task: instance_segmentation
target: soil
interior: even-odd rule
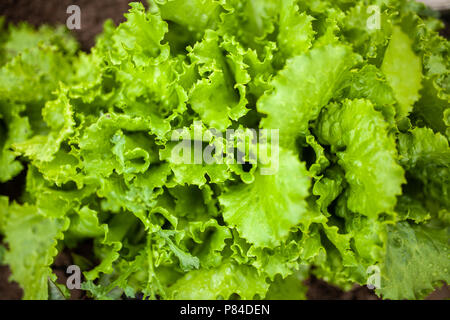
[[[71,31],[80,42],[82,50],[87,51],[94,45],[96,35],[102,32],[103,24],[106,19],[111,19],[117,24],[125,20],[123,15],[129,8],[128,4],[132,0],[32,0],[1,0],[0,7],[0,16],[4,16],[9,23],[18,23],[24,20],[35,26],[46,24],[54,25],[65,24],[68,17],[66,10],[69,5],[78,5],[81,10],[81,30],[75,30]],[[364,286],[356,286],[351,290],[346,292],[319,279],[312,277],[304,282],[308,287],[307,298],[313,300],[374,300],[379,299],[373,291]],[[20,299],[22,295],[22,290],[16,283],[7,281],[11,273],[7,266],[0,266],[0,300]],[[73,263],[69,250],[64,250],[58,255],[52,267],[58,278],[59,283],[64,284],[67,278],[65,271],[68,265]],[[0,193],[12,196],[18,193],[10,190],[17,190],[22,186],[25,175],[21,174],[18,178],[7,184],[0,185]],[[435,300],[450,298],[450,289],[447,285],[436,291],[427,298]],[[87,298],[82,290],[72,290],[70,299],[82,299]],[[450,16],[446,16],[447,26],[441,33],[449,38],[450,32]],[[89,244],[82,245],[80,255],[89,256]]]
[[[367,286],[360,286],[355,284],[351,290],[346,292],[335,286],[328,284],[328,283],[313,276],[312,276],[303,283],[308,286],[307,297],[308,300],[380,300],[373,290],[368,289]]]
[[[7,22],[18,23],[22,21],[26,21],[34,26],[38,26],[42,24],[58,25],[65,24],[69,16],[66,12],[69,5],[79,5],[81,12],[81,29],[72,31],[81,44],[83,50],[87,51],[94,45],[96,35],[102,32],[104,20],[111,19],[117,24],[125,20],[123,14],[128,11],[129,7],[128,3],[133,0],[37,0],[1,0],[0,7],[0,16],[6,16]],[[140,1],[144,3],[147,1]]]
[[[0,266],[0,300],[16,300],[21,299],[22,295],[22,290],[17,283],[13,282],[13,283],[8,282],[8,280],[11,274],[9,268],[6,266]]]

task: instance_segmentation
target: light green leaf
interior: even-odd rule
[[[286,239],[290,230],[299,224],[307,225],[309,221],[305,221],[303,217],[308,217],[305,199],[307,196],[310,183],[305,167],[292,153],[283,150],[280,155],[278,172],[273,175],[263,175],[257,172],[254,182],[250,184],[241,184],[232,186],[219,197],[220,204],[224,207],[223,217],[227,224],[237,229],[244,239],[257,246],[273,248]]]
[[[348,206],[350,210],[372,217],[382,213],[392,213],[396,203],[396,195],[401,194],[401,185],[406,182],[402,168],[397,162],[397,152],[394,139],[387,133],[387,124],[380,113],[374,110],[373,104],[366,100],[346,100],[342,105],[330,104],[322,114],[317,127],[317,133],[322,140],[332,146],[332,150],[336,153],[339,159],[338,163],[345,169],[345,177],[350,187],[349,191]]]
[[[411,225],[405,222],[402,222],[390,228],[385,261],[381,270],[382,272],[381,287],[376,291],[387,299],[422,299],[426,296],[443,281],[450,282],[450,277],[449,268],[450,250],[448,239],[448,228],[441,229],[431,226],[425,226]]]
[[[5,231],[5,240],[8,244],[9,248],[5,255],[5,261],[10,267],[12,271],[11,280],[17,281],[24,290],[23,300],[44,300],[48,298],[48,278],[55,278],[50,267],[54,258],[58,252],[56,248],[57,242],[63,238],[63,232],[68,228],[69,224],[68,219],[47,218],[39,215],[36,207],[28,205],[21,206],[17,204],[12,204],[8,209],[4,225]]]
[[[238,265],[229,262],[223,264],[217,268],[206,270],[200,270],[192,271],[188,273],[169,288],[169,298],[180,300],[219,299],[228,299],[234,295],[238,295],[238,297],[245,300],[249,299],[253,299],[257,297],[264,298],[269,286],[264,279],[258,275],[256,269],[243,265]]]
[[[392,88],[395,96],[399,104],[399,108],[396,113],[400,119],[407,116],[412,111],[413,105],[419,98],[419,92],[422,86],[422,63],[419,57],[413,52],[411,39],[398,27],[394,27],[392,37],[386,51],[381,69],[386,76],[388,82]]]
[[[334,95],[340,84],[345,74],[353,64],[353,56],[350,50],[343,46],[330,46],[313,49],[307,54],[294,57],[288,60],[285,67],[272,81],[273,90],[267,93],[258,101],[257,106],[258,111],[267,115],[262,121],[261,126],[266,129],[278,129],[282,146],[292,148],[298,136],[307,134],[309,123],[317,118],[321,110],[330,100]]]

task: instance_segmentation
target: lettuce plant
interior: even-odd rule
[[[422,4],[400,0],[351,1],[347,0],[154,0],[146,11],[141,3],[132,3],[126,21],[117,27],[108,21],[90,53],[79,52],[77,43],[61,28],[42,27],[36,31],[25,24],[7,27],[1,22],[0,69],[0,182],[19,181],[17,175],[26,176],[24,183],[0,198],[0,232],[3,236],[0,259],[12,269],[12,279],[24,289],[24,299],[48,299],[56,277],[51,268],[57,254],[68,247],[84,274],[83,288],[96,300],[141,296],[152,299],[304,299],[306,290],[301,281],[311,274],[347,290],[355,283],[375,285],[378,296],[390,299],[420,299],[449,280],[450,130],[450,110],[449,42],[437,34],[443,24]],[[182,130],[203,149],[215,145],[215,157],[223,152],[217,146],[225,139],[209,134],[211,128],[222,134],[228,129],[247,131],[277,130],[279,139],[270,136],[247,147],[238,146],[242,136],[226,145],[244,162],[179,162],[174,155],[173,133]],[[278,156],[274,174],[263,174],[264,160],[250,161],[252,151],[265,149]],[[76,254],[78,245],[92,243],[91,257]]]

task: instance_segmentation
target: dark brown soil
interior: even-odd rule
[[[83,50],[89,50],[94,44],[95,38],[103,29],[103,24],[106,19],[111,19],[117,24],[125,20],[123,14],[128,11],[129,7],[128,3],[133,0],[31,0],[1,0],[0,5],[0,16],[5,16],[7,21],[15,23],[26,21],[33,25],[38,26],[44,23],[52,25],[66,24],[69,14],[65,13],[69,5],[79,5],[81,12],[81,29],[72,31],[80,42]]]
[[[69,5],[77,4],[81,10],[81,30],[72,31],[81,44],[82,49],[87,51],[94,45],[96,35],[102,31],[103,22],[110,17],[116,24],[124,21],[123,14],[129,9],[128,4],[132,0],[11,0],[0,0],[0,16],[4,16],[7,22],[16,23],[26,21],[35,26],[46,24],[56,25],[65,24],[68,17],[66,10]],[[314,277],[312,277],[305,282],[309,288],[307,295],[308,299],[315,300],[374,300],[379,298],[373,292],[366,287],[356,286],[349,292],[345,292]],[[17,284],[8,282],[10,272],[7,266],[0,266],[0,300],[21,299],[22,291]],[[65,283],[67,278],[65,271],[68,265],[72,264],[72,259],[69,251],[65,250],[56,258],[53,268],[58,277],[58,283]],[[450,288],[446,286],[430,295],[427,299],[444,299],[450,297]],[[81,299],[85,297],[83,292],[74,289],[71,299]],[[14,189],[15,181],[10,185],[2,185],[1,188],[7,190]],[[450,33],[450,23],[442,34],[448,37]]]
[[[310,300],[379,300],[374,291],[369,289],[365,286],[355,285],[349,292],[345,292],[339,288],[329,284],[324,281],[312,276],[303,283],[308,286],[307,299]]]
[[[17,283],[9,283],[8,279],[10,275],[10,271],[8,267],[6,266],[0,266],[0,300],[17,300],[21,298],[22,296],[22,291],[21,289]]]
[[[57,277],[57,283],[65,285],[68,278],[68,274],[66,273],[67,267],[74,264],[70,253],[68,249],[64,249],[66,250],[61,251],[57,257],[56,257],[52,268]],[[79,300],[85,298],[85,291],[76,289],[72,289],[74,290],[70,290],[71,297],[69,298],[72,300]]]

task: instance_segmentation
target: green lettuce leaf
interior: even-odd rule
[[[387,125],[380,113],[374,110],[373,104],[366,100],[346,100],[342,105],[330,104],[322,114],[317,127],[317,133],[323,141],[330,145],[339,158],[338,163],[345,169],[345,177],[350,187],[349,191],[348,206],[350,210],[372,217],[382,213],[392,213],[396,203],[396,195],[402,194],[401,185],[405,182],[404,173],[397,161],[398,156],[393,137],[389,136],[387,130]],[[385,168],[381,171],[377,169],[381,167]]]
[[[249,185],[243,184],[229,187],[219,198],[220,203],[224,208],[223,216],[226,223],[232,227],[236,227],[240,234],[249,242],[261,247],[268,247],[272,248],[286,239],[290,230],[299,224],[307,225],[309,221],[302,218],[308,218],[305,198],[308,196],[308,189],[310,184],[305,167],[295,156],[288,152],[284,152],[280,155],[279,170],[276,175],[263,175],[259,172],[255,177],[255,181]]]
[[[48,279],[56,279],[51,270],[50,266],[58,252],[56,247],[58,240],[63,239],[63,233],[69,226],[69,219],[49,218],[39,215],[36,207],[29,205],[21,206],[17,204],[12,204],[7,210],[6,216],[4,222],[5,236],[5,240],[8,244],[9,248],[5,254],[4,260],[10,267],[12,271],[11,279],[18,282],[24,290],[23,300],[44,300],[48,298]]]
[[[397,111],[397,115],[400,119],[406,116],[412,111],[413,105],[419,98],[419,92],[422,86],[422,64],[420,58],[411,50],[412,42],[407,35],[403,33],[399,27],[394,27],[392,37],[386,51],[381,69],[386,76],[387,81],[393,89],[394,94],[399,104],[399,108]]]
[[[253,299],[257,297],[264,298],[269,286],[264,279],[260,277],[255,269],[244,265],[240,266],[233,263],[224,263],[218,268],[206,270],[191,271],[169,288],[169,297],[181,300],[216,299],[228,299],[233,296],[243,299]]]
[[[278,129],[280,133],[280,142],[283,147],[293,148],[297,136],[306,135],[309,123],[317,118],[321,110],[333,97],[341,82],[343,77],[353,64],[353,57],[349,49],[343,46],[329,46],[313,49],[307,54],[294,57],[288,60],[285,67],[272,81],[273,90],[269,91],[259,100],[257,105],[258,111],[268,116],[262,120],[261,127],[268,129]]]
[[[389,229],[389,236],[387,246],[387,253],[382,271],[381,287],[377,290],[384,298],[391,299],[422,299],[443,281],[449,282],[448,262],[449,258],[448,228],[443,229],[429,226],[412,225],[406,222],[402,222]]]

